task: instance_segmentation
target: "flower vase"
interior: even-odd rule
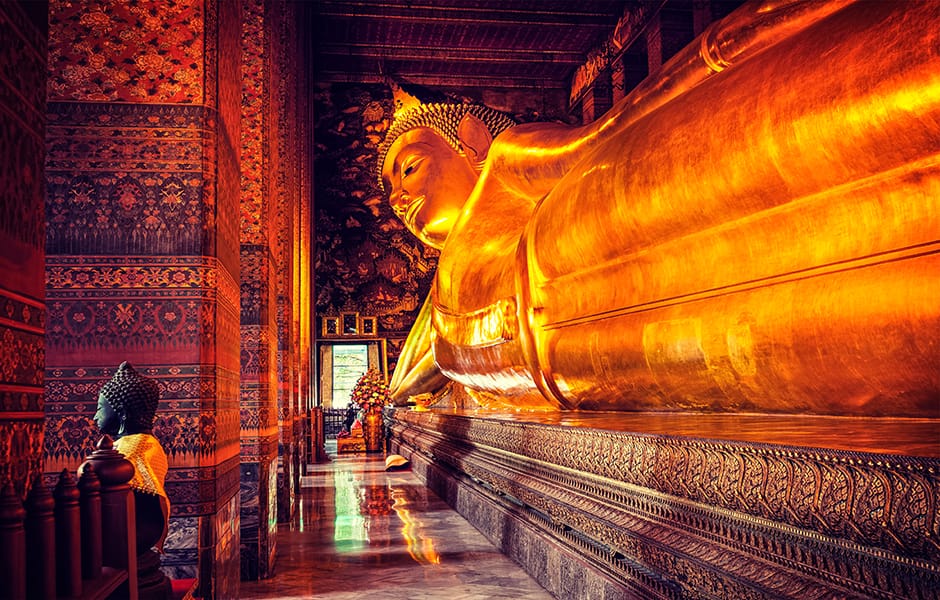
[[[363,435],[365,447],[367,452],[380,452],[383,450],[384,434],[384,421],[382,407],[376,406],[368,409],[363,420]]]

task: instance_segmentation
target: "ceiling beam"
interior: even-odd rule
[[[412,45],[404,45],[340,44],[323,43],[317,45],[317,54],[321,56],[356,57],[389,60],[439,60],[469,62],[479,62],[483,61],[515,63],[536,62],[558,64],[581,65],[584,61],[585,57],[579,53],[543,50],[520,50],[496,48],[479,49],[463,47],[420,47]]]
[[[621,15],[600,15],[595,12],[565,11],[547,11],[515,10],[503,8],[484,8],[436,5],[431,3],[405,5],[390,5],[384,2],[351,2],[319,0],[315,12],[320,17],[357,19],[368,18],[411,23],[444,23],[458,25],[477,25],[482,24],[527,27],[558,26],[567,26],[576,25],[583,28],[596,28],[602,30],[610,30],[612,26],[612,16],[614,20]]]
[[[396,77],[411,83],[432,87],[477,87],[483,89],[559,90],[567,92],[567,85],[563,82],[556,82],[544,78],[532,77],[511,77],[471,76],[430,75],[425,72],[396,72]],[[322,83],[338,83],[387,84],[387,78],[379,73],[352,73],[332,71],[316,71],[315,80]]]

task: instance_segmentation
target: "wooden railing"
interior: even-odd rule
[[[138,598],[135,511],[134,496],[128,484],[134,472],[134,466],[114,449],[112,439],[105,435],[98,443],[97,448],[78,469],[77,478],[64,469],[52,493],[43,483],[41,476],[37,477],[24,503],[8,483],[0,494],[0,564],[4,574],[0,579],[0,599],[65,599]]]
[[[324,431],[324,436],[329,439],[336,438],[339,433],[343,430],[346,412],[346,408],[329,408],[322,410]]]

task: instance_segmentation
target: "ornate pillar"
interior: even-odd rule
[[[23,9],[35,8],[16,3],[0,2],[0,65],[5,65],[0,71],[0,146],[3,156],[0,166],[0,189],[4,190],[0,208],[0,326],[0,488],[11,482],[21,502],[25,498],[29,485],[42,470],[44,349],[45,329],[43,163],[44,159],[46,42],[44,27],[35,25],[45,20],[44,12],[34,15]]]
[[[238,160],[241,3],[222,0],[145,0],[131,4],[120,0],[50,1],[47,161],[47,423],[47,472],[69,467],[92,448],[96,391],[123,359],[160,382],[161,400],[155,430],[170,458],[167,489],[173,508],[163,567],[173,577],[198,577],[200,598],[226,598],[238,596],[239,500],[239,337]]]
[[[299,412],[296,407],[300,388],[301,314],[302,298],[301,273],[309,270],[309,259],[304,259],[298,237],[305,209],[299,165],[308,151],[301,144],[297,107],[298,79],[303,69],[297,63],[294,4],[280,0],[253,0],[245,3],[242,48],[244,67],[242,84],[241,295],[242,376],[241,397],[241,476],[242,525],[241,574],[244,579],[264,578],[273,575],[278,517],[292,514],[296,489],[299,483]]]
[[[277,230],[278,212],[275,200],[277,161],[276,149],[278,128],[272,117],[272,104],[279,102],[271,81],[275,31],[271,23],[276,19],[269,2],[252,0],[245,5],[242,45],[243,58],[241,151],[242,155],[240,244],[241,248],[241,327],[242,349],[241,374],[241,575],[244,580],[265,578],[273,574],[276,533],[276,487],[278,440],[277,417],[277,272],[279,268],[274,251],[274,238]]]
[[[281,266],[278,271],[278,406],[279,452],[277,519],[282,522],[289,521],[295,510],[300,474],[300,427],[301,357],[300,304],[302,293],[300,282],[301,270],[305,267],[297,259],[302,254],[300,241],[302,201],[298,193],[300,186],[297,165],[303,161],[298,134],[297,90],[293,84],[295,75],[303,70],[298,63],[299,56],[296,41],[296,3],[286,3],[278,31],[277,96],[283,100],[277,106],[277,121],[280,132],[277,137],[280,168],[278,174],[278,261]]]

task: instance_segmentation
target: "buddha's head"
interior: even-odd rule
[[[440,250],[476,183],[494,136],[515,124],[509,117],[481,104],[450,102],[422,103],[394,85],[397,106],[395,118],[379,150],[380,185],[388,194],[393,211],[420,241]]]
[[[104,384],[99,393],[97,410],[94,419],[101,432],[114,436],[129,434],[151,432],[159,400],[159,387],[155,381],[140,375],[128,362],[123,362],[109,381]]]

